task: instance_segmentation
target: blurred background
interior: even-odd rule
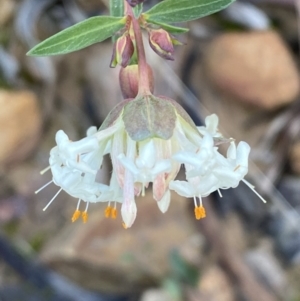
[[[108,13],[108,0],[0,0],[0,286],[0,301],[178,301],[300,301],[300,176],[299,22],[300,0],[259,0],[237,1],[223,12],[189,23],[190,33],[179,37],[186,45],[176,48],[176,62],[167,63],[147,48],[147,57],[154,70],[156,83],[156,94],[166,95],[179,101],[191,115],[197,125],[203,124],[204,117],[214,112],[220,117],[220,130],[225,136],[248,142],[252,146],[250,170],[247,178],[267,200],[266,205],[243,183],[236,189],[223,191],[223,198],[213,195],[205,199],[207,219],[195,221],[192,201],[173,194],[170,209],[164,215],[160,213],[150,193],[137,201],[138,211],[137,220],[131,229],[124,231],[120,220],[104,219],[104,206],[92,204],[89,209],[90,220],[87,224],[70,221],[78,201],[62,192],[46,212],[41,211],[59,189],[53,183],[35,196],[36,190],[51,180],[51,172],[40,175],[40,171],[48,166],[49,151],[55,144],[55,132],[62,128],[73,141],[82,138],[90,125],[100,126],[108,112],[122,99],[118,85],[118,69],[109,69],[112,49],[111,41],[107,41],[68,55],[44,58],[25,57],[26,52],[40,41],[63,29],[89,17]],[[102,177],[108,178],[111,166],[107,160]],[[146,10],[159,0],[145,0]]]

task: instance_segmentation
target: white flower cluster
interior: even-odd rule
[[[248,159],[250,148],[246,142],[240,142],[237,147],[233,141],[230,142],[226,157],[219,153],[215,141],[222,138],[221,134],[217,132],[218,118],[215,114],[206,118],[204,127],[198,127],[199,135],[194,133],[183,123],[177,120],[173,135],[169,140],[153,138],[142,141],[133,141],[125,131],[122,119],[118,118],[112,126],[98,132],[95,127],[89,129],[86,138],[75,142],[70,141],[67,135],[61,130],[56,133],[56,145],[50,152],[50,166],[53,176],[53,183],[60,187],[59,191],[46,207],[47,208],[61,190],[65,190],[70,195],[79,199],[78,205],[72,220],[76,220],[81,214],[84,221],[87,221],[87,207],[82,214],[79,210],[79,205],[81,200],[87,203],[107,202],[108,206],[105,212],[105,216],[115,218],[117,214],[116,204],[121,203],[121,212],[125,228],[131,227],[136,217],[137,209],[134,197],[145,193],[145,189],[152,182],[153,196],[162,212],[166,212],[169,206],[171,197],[170,189],[185,197],[193,197],[195,202],[195,213],[197,220],[205,216],[205,211],[202,205],[202,197],[206,196],[215,191],[236,187],[248,172]],[[103,159],[105,154],[110,154],[112,160],[113,170],[109,186],[97,182],[97,174],[101,167]],[[186,181],[175,180],[182,163],[185,167],[186,173]],[[251,189],[254,187],[244,180]],[[111,203],[115,204],[111,208]]]

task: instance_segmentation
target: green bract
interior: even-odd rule
[[[49,38],[37,45],[28,52],[27,55],[36,56],[46,56],[64,54],[72,52],[78,50],[82,49],[91,45],[102,41],[112,36],[118,31],[123,28],[126,22],[126,17],[97,16],[98,17],[93,17],[81,22],[74,25],[60,32]]]
[[[221,10],[225,8],[236,0],[164,0],[156,5],[146,12],[144,14],[144,18],[149,22],[153,21],[158,22],[166,23],[183,22],[193,20],[212,14]]]
[[[150,138],[160,138],[166,140],[172,137],[176,122],[176,118],[175,109],[170,102],[152,95],[147,95],[145,96],[138,97],[124,106],[123,119],[125,129],[131,138],[136,141],[141,141]]]

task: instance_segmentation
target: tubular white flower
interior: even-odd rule
[[[58,145],[51,150],[49,162],[50,164],[53,176],[53,182],[74,197],[81,199],[88,202],[96,202],[98,197],[106,186],[95,181],[97,171],[102,163],[102,155],[98,144],[92,136],[91,140],[89,137],[77,142],[71,142],[63,131],[58,131],[56,138]],[[73,150],[77,149],[78,153]]]
[[[159,201],[157,201],[158,206],[161,212],[164,213],[168,210],[170,204],[171,198],[171,194],[169,189],[168,189],[163,196]]]
[[[148,141],[139,143],[139,155],[135,159],[131,160],[123,153],[119,154],[117,158],[118,158],[122,165],[132,173],[134,177],[134,182],[138,182],[143,183],[153,182],[156,177],[160,174],[165,172],[169,172],[171,168],[171,161],[166,159],[164,160],[159,160],[157,157],[157,153],[153,139]]]
[[[199,150],[197,154],[186,152],[182,152],[174,155],[174,159],[178,160],[185,164],[187,181],[174,181],[170,183],[170,189],[174,190],[179,194],[186,197],[193,197],[206,196],[219,189],[235,188],[244,177],[248,171],[248,159],[250,148],[248,144],[244,142],[240,142],[237,149],[234,142],[231,142],[227,152],[227,158],[218,152],[216,148],[212,146],[211,139],[206,132]]]
[[[191,197],[203,197],[208,195],[214,191],[218,189],[219,180],[216,176],[211,173],[208,174],[204,176],[198,176],[186,179],[188,180],[186,181],[172,181],[169,186],[170,190],[175,190],[179,195],[190,198]],[[186,169],[191,169],[191,167],[187,165],[186,164]]]
[[[131,227],[136,219],[137,211],[135,196],[140,194],[144,195],[146,189],[152,182],[153,196],[161,212],[165,213],[170,205],[171,197],[170,189],[182,196],[194,199],[195,207],[195,215],[198,220],[206,215],[202,202],[202,197],[220,189],[235,188],[242,179],[257,195],[252,185],[243,179],[248,171],[248,160],[250,148],[246,142],[240,142],[237,147],[232,140],[229,146],[226,157],[221,154],[216,146],[218,141],[227,142],[218,131],[218,117],[214,115],[208,116],[205,120],[206,127],[193,128],[181,115],[176,116],[176,120],[172,136],[168,139],[149,137],[135,142],[127,132],[120,111],[117,110],[117,115],[112,114],[104,128],[98,131],[94,126],[87,131],[87,137],[75,142],[71,141],[63,131],[58,131],[56,135],[56,146],[51,150],[49,162],[53,177],[53,182],[72,196],[80,200],[72,219],[74,221],[82,214],[83,222],[87,220],[87,209],[81,213],[78,208],[81,200],[88,203],[107,202],[108,206],[105,211],[105,216],[115,218],[117,214],[116,204],[121,203],[121,213],[125,228]],[[106,154],[110,154],[113,169],[109,185],[98,183],[96,177]],[[186,181],[175,180],[182,163],[185,167],[186,173]],[[110,206],[111,202],[114,202],[114,207]],[[55,196],[46,207],[54,200]]]
[[[124,195],[123,202],[121,209],[121,212],[124,224],[124,227],[127,228],[131,227],[135,220],[137,212],[137,209],[135,201],[134,186],[134,178],[132,173],[129,169],[125,169],[124,182],[123,197]],[[134,141],[129,137],[127,137],[127,150],[126,155],[129,160],[133,160],[136,154],[136,142]]]
[[[131,172],[134,176],[134,182],[146,183],[154,181],[154,180],[158,174],[169,171],[171,168],[171,164],[169,160],[164,160],[157,162],[154,166],[150,167],[144,166],[142,164],[134,163],[134,161],[130,161],[123,153],[118,155],[118,158],[123,166],[127,169],[131,171]]]
[[[114,171],[113,172],[111,176],[110,183],[110,184],[105,191],[103,188],[103,190],[99,198],[98,197],[98,202],[115,202],[122,203],[123,201],[123,192],[119,185]]]
[[[62,130],[57,132],[56,137],[57,146],[51,149],[49,161],[53,176],[53,183],[60,187],[73,197],[78,198],[86,202],[99,202],[103,201],[102,193],[109,191],[109,186],[97,182],[96,179],[97,172],[100,168],[102,164],[104,154],[108,152],[111,144],[110,139],[115,132],[120,131],[120,123],[115,123],[117,124],[103,131],[99,134],[94,126],[87,130],[87,137],[73,143]]]
[[[186,165],[190,165],[195,168],[189,168],[189,170],[192,174],[186,176],[190,177],[204,174],[208,170],[215,164],[215,157],[214,142],[212,137],[207,132],[200,143],[198,152],[189,152],[185,151],[179,152],[173,156],[174,159]]]
[[[247,143],[243,141],[239,143],[237,149],[233,141],[228,149],[226,162],[222,157],[218,156],[218,160],[220,164],[215,168],[213,172],[218,178],[220,182],[220,188],[223,189],[233,188],[237,187],[240,181],[244,178],[248,171],[248,158],[250,151],[250,147]]]
[[[213,114],[208,116],[205,119],[205,126],[197,127],[199,131],[203,136],[206,134],[208,134],[216,138],[222,137],[222,135],[218,130],[219,117],[215,114]]]

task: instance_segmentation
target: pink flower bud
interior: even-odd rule
[[[115,68],[118,64],[125,68],[129,63],[132,56],[134,52],[134,46],[129,34],[125,32],[125,34],[118,38],[114,45],[112,58],[110,66]]]
[[[136,97],[138,93],[139,79],[138,69],[138,65],[130,65],[125,68],[121,68],[119,75],[119,81],[123,97],[126,99],[129,98],[134,98]],[[148,65],[148,74],[150,85],[150,89],[152,94],[154,90],[154,86],[153,73],[151,67]]]
[[[172,39],[170,35],[166,30],[162,29],[158,29],[154,30],[150,30],[149,33],[149,42],[152,49],[160,56],[168,60],[174,60],[173,53],[174,55],[174,50],[173,43]]]

